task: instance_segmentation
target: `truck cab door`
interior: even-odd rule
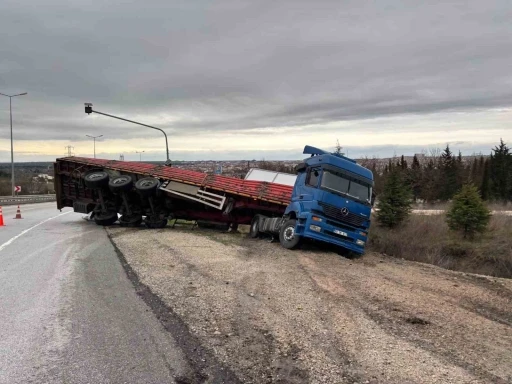
[[[318,166],[313,168],[309,168],[305,174],[302,178],[297,178],[297,182],[294,189],[294,197],[291,201],[312,201],[314,198],[315,190],[317,190],[319,182],[321,175],[321,170]]]

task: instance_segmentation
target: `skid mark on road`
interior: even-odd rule
[[[25,234],[37,227],[47,222],[56,218],[70,213],[74,211],[68,211],[42,221],[39,223],[23,231],[19,234],[13,237],[6,242],[1,245],[0,246],[0,251],[2,251],[2,250],[13,242],[20,237]]]

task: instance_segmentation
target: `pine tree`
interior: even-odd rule
[[[434,159],[431,158],[422,172],[421,185],[421,196],[425,201],[430,202],[436,201],[440,198],[439,177],[439,172],[435,165]]]
[[[418,159],[417,155],[414,155],[413,160],[411,167],[412,169],[416,170],[420,170],[421,168],[421,166]]]
[[[476,157],[475,157],[471,163],[470,174],[471,181],[477,185],[479,184],[478,179],[478,161]]]
[[[447,222],[450,229],[456,231],[462,231],[464,238],[468,237],[473,238],[476,232],[483,232],[486,230],[490,217],[490,213],[484,204],[478,192],[478,190],[473,184],[465,184],[460,191],[454,196],[452,204],[447,214]]]
[[[345,156],[344,155],[346,154],[342,152],[343,147],[340,144],[338,138],[336,144],[334,154],[339,155]]]
[[[490,186],[490,173],[489,171],[491,166],[492,156],[491,154],[491,157],[483,163],[483,172],[481,185],[480,190],[481,196],[483,200],[490,200],[491,195]]]
[[[459,149],[458,157],[457,155],[456,162],[457,183],[457,187],[461,186],[469,181],[471,176],[471,165],[469,165],[469,167],[464,163],[461,151]]]
[[[482,156],[480,156],[479,163],[479,171],[480,169],[481,173],[483,173],[485,162],[485,158]]]
[[[451,199],[458,189],[459,181],[460,183],[457,163],[448,145],[447,146],[444,151],[441,155],[440,161],[441,177],[441,194],[440,199],[447,200]]]
[[[402,155],[400,161],[399,165],[402,170],[406,170],[408,167],[407,162],[404,157],[404,155]]]
[[[502,139],[500,139],[500,145],[495,147],[493,150],[492,161],[490,169],[491,190],[493,197],[499,200],[506,201],[512,199],[512,155],[509,149]]]
[[[377,217],[378,222],[382,225],[390,228],[395,227],[403,222],[408,216],[411,210],[411,193],[403,179],[401,172],[397,169],[393,169],[389,175],[385,185],[384,190],[379,199]]]
[[[421,166],[418,159],[416,155],[414,155],[409,174],[409,181],[410,187],[412,191],[414,200],[416,200],[420,198],[422,194],[422,173]]]

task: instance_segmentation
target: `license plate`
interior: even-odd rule
[[[342,236],[348,237],[348,234],[345,232],[338,230],[334,230],[334,234],[335,233]]]

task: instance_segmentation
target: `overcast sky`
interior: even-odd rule
[[[75,155],[92,156],[92,141],[84,135],[105,135],[97,144],[97,156],[116,159],[123,152],[126,160],[139,159],[135,151],[145,151],[143,159],[164,159],[164,142],[161,133],[98,115],[85,115],[83,102],[92,102],[96,110],[159,126],[168,132],[172,159],[299,159],[305,144],[332,150],[338,139],[351,157],[411,154],[448,144],[466,154],[489,151],[501,138],[512,143],[512,4],[511,0],[467,1],[404,1],[282,0],[278,1],[210,0],[107,1],[55,0],[51,1],[1,0],[0,11],[0,93],[29,93],[13,99],[15,158],[20,161],[51,160],[64,155],[66,145],[73,145]],[[0,161],[10,161],[9,98],[0,97]]]

